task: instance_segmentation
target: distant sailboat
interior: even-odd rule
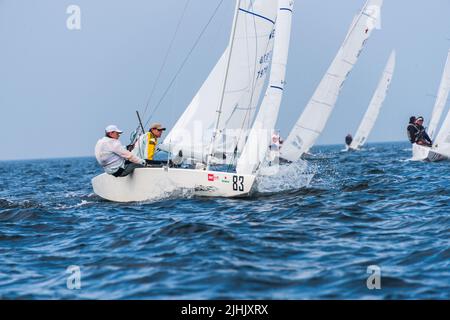
[[[359,150],[363,146],[367,139],[378,117],[381,108],[385,99],[390,86],[394,71],[395,67],[396,57],[395,51],[393,51],[390,56],[381,78],[379,82],[378,86],[360,125],[351,143],[348,148],[350,150]]]
[[[331,65],[313,95],[311,99],[281,148],[281,158],[290,161],[296,161],[313,146],[324,129],[329,118],[334,108],[340,92],[347,78],[357,61],[366,42],[370,36],[379,19],[383,0],[368,0],[362,10],[355,18],[350,28],[344,41]]]
[[[450,91],[450,49],[447,58],[439,88],[428,131],[429,136],[434,142],[432,148],[416,144],[412,145],[413,155],[412,160],[419,161],[430,161],[432,162],[445,160],[450,158],[450,110],[449,112],[444,120],[440,130],[435,139],[434,138],[438,125],[447,102]]]
[[[347,151],[351,150],[349,148],[353,141],[353,136],[351,134],[347,134],[346,138],[345,136],[345,141],[346,149],[342,150],[343,151]]]

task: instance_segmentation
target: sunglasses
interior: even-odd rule
[[[151,128],[160,132],[164,131],[167,129],[163,129]]]

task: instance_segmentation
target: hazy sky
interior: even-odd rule
[[[0,121],[3,137],[0,141],[0,160],[13,159],[82,156],[93,155],[93,149],[105,126],[112,123],[126,130],[121,142],[128,143],[128,133],[136,127],[135,110],[143,110],[184,7],[186,0],[0,0]],[[391,50],[395,48],[397,52],[397,67],[390,92],[368,142],[405,140],[405,125],[411,114],[422,115],[429,119],[450,44],[450,0],[385,0],[382,12],[382,29],[374,31],[359,61],[346,83],[330,120],[318,144],[342,143],[345,135],[356,130],[375,89]],[[355,15],[366,0],[295,0],[292,36],[287,75],[287,85],[278,124],[283,136],[287,135],[303,109],[335,55]],[[220,56],[227,44],[235,1],[225,0],[223,4],[174,86],[154,117],[170,128],[185,109]],[[153,102],[158,100],[220,0],[191,0],[162,77],[158,83]],[[66,25],[68,6],[73,4],[81,7],[81,30],[69,30]]]

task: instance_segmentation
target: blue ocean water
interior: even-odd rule
[[[406,161],[411,156],[410,145],[404,143],[370,144],[361,152],[341,153],[342,146],[319,147],[313,150],[316,155],[309,163],[309,170],[315,173],[310,182],[301,187],[290,188],[302,176],[297,174],[284,175],[282,180],[265,182],[265,191],[246,199],[212,199],[178,195],[152,202],[127,204],[107,202],[93,194],[90,179],[102,171],[93,158],[85,158],[0,162],[0,298],[29,299],[450,299],[450,163],[423,163]],[[373,265],[379,267],[381,289],[368,290],[368,267]],[[66,284],[71,275],[67,270],[71,266],[78,266],[80,271],[80,289],[70,290]]]

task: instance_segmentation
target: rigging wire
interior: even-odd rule
[[[176,80],[186,64],[191,55],[195,49],[209,26],[216,15],[224,0],[220,0],[213,13],[207,23],[203,28],[193,45],[172,79],[158,102],[155,106],[146,123],[145,126],[148,126],[149,123],[157,110],[158,109],[165,98],[167,94],[172,87],[175,81]]]
[[[150,94],[145,107],[143,114],[143,116],[145,116],[151,101],[153,97],[158,83],[162,75],[162,73],[166,65],[168,58],[173,46],[182,22],[187,10],[191,0],[187,0],[183,9],[182,14],[179,20],[174,34],[172,38],[168,48],[162,64],[157,77],[154,83]]]

